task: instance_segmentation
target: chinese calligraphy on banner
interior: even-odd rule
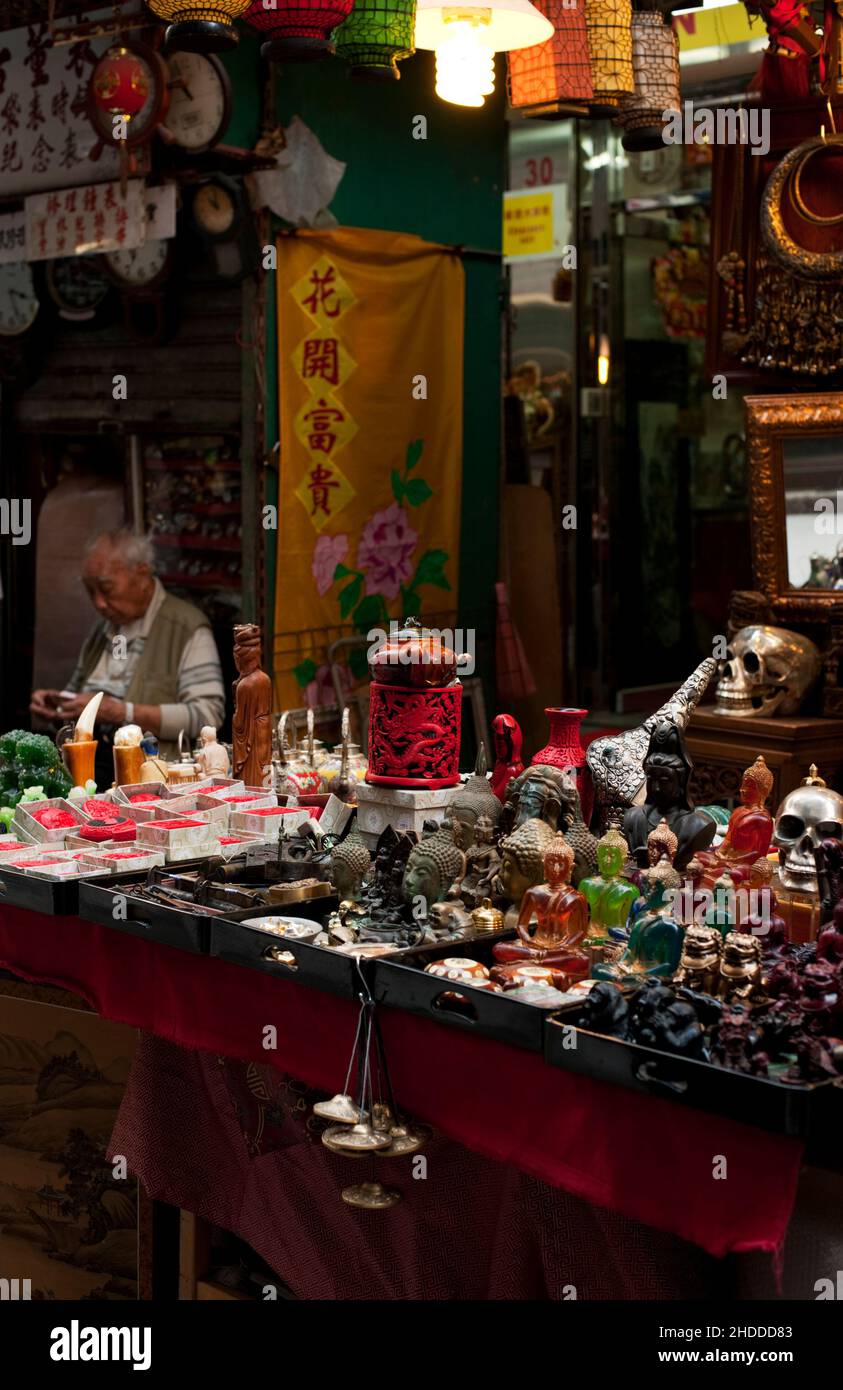
[[[464,277],[458,256],[410,235],[345,228],[329,232],[303,231],[278,243],[279,371],[281,441],[274,666],[277,704],[286,707],[336,702],[327,662],[327,644],[342,635],[388,626],[391,618],[456,611],[461,497]],[[349,689],[365,669],[359,651],[341,673]]]
[[[86,90],[92,68],[111,42],[108,37],[56,47],[50,45],[47,22],[39,22],[0,35],[0,196],[6,197],[31,191],[113,179],[119,171],[119,155],[114,148],[102,148],[96,160],[92,157],[100,143],[85,113]]]

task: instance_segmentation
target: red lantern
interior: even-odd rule
[[[355,0],[255,0],[243,19],[252,27],[269,36],[261,51],[263,57],[274,61],[287,60],[302,61],[321,58],[334,52],[331,34],[350,14]]]
[[[149,69],[136,54],[123,47],[111,47],[96,64],[91,79],[92,98],[99,110],[112,117],[121,116],[128,122],[143,109],[151,90]]]

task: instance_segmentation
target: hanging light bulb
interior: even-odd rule
[[[416,49],[434,49],[436,56],[436,93],[442,99],[456,105],[479,107],[494,89],[494,52],[529,47],[544,42],[553,35],[553,24],[528,0],[486,0],[485,4],[463,3],[451,6],[442,4],[440,0],[418,0],[415,36]]]

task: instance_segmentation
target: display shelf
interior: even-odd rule
[[[194,549],[201,550],[239,552],[242,548],[242,539],[238,537],[226,537],[210,538],[190,533],[153,533],[152,538],[154,543],[163,547]]]

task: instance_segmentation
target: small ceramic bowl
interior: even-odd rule
[[[246,919],[246,925],[274,935],[283,936],[292,940],[311,941],[319,934],[320,928],[319,924],[305,919],[272,915],[258,917]]]
[[[489,970],[481,962],[468,958],[451,957],[433,963],[426,967],[426,973],[452,981],[461,981],[471,984],[489,981]]]
[[[555,987],[554,971],[548,966],[518,966],[511,974],[511,980],[519,986],[530,984],[543,984]]]

